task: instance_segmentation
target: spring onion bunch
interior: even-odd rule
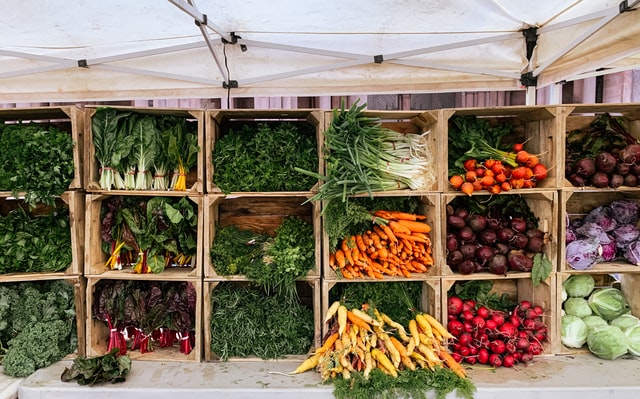
[[[365,116],[362,111],[367,104],[360,105],[356,103],[349,109],[334,109],[331,123],[325,134],[324,155],[326,162],[326,176],[319,175],[315,176],[324,182],[311,200],[326,200],[336,198],[346,199],[348,195],[367,193],[371,197],[374,192],[405,189],[418,190],[429,190],[435,180],[435,169],[433,156],[428,144],[429,131],[421,134],[397,132],[382,126],[379,118]],[[303,173],[313,174],[302,170],[298,170]]]

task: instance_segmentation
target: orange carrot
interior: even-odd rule
[[[351,247],[348,243],[348,238],[344,238],[341,244],[341,248],[349,265],[354,265],[355,263],[352,256]]]
[[[358,249],[362,252],[366,252],[367,246],[366,246],[362,235],[356,235],[355,238],[356,245]]]
[[[364,329],[369,332],[372,332],[371,326],[366,322],[362,319],[353,313],[352,311],[348,310],[347,313],[347,319],[352,323],[358,326],[359,328]]]
[[[332,270],[336,270],[337,266],[336,258],[335,253],[330,253],[329,256],[329,266],[330,266]]]
[[[398,238],[412,242],[416,242],[427,243],[427,240],[411,234],[397,233],[396,234],[396,235]]]
[[[388,215],[389,215],[388,219],[401,220],[410,220],[414,221],[419,219],[422,215],[417,215],[417,214],[398,211],[387,211]]]
[[[394,233],[398,233],[411,234],[411,230],[399,221],[393,220],[388,223],[389,228],[391,228]],[[418,223],[420,222],[417,222],[412,221],[410,222]]]
[[[378,225],[376,225],[372,228],[374,228],[374,232],[376,232],[378,236],[379,236],[381,240],[387,240],[389,239],[384,230]]]
[[[391,228],[387,225],[382,225],[380,226],[390,241],[395,242],[397,242],[398,241],[394,233]]]
[[[438,353],[439,358],[444,361],[445,364],[456,374],[461,378],[466,378],[466,373],[463,367],[445,350],[440,350]]]
[[[412,232],[418,232],[428,234],[431,230],[431,226],[428,224],[423,222],[413,221],[404,220],[400,220],[397,222],[401,224],[404,226],[409,230]]]

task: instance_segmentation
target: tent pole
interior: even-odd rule
[[[537,91],[535,86],[528,86],[526,89],[526,98],[525,105],[529,106],[536,105],[536,97]]]
[[[562,94],[563,84],[561,83],[556,83],[554,84],[549,86],[549,94],[548,103],[554,105],[558,104],[562,104]]]

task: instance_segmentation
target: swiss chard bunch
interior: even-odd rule
[[[75,145],[70,134],[52,126],[48,127],[34,123],[24,124],[0,125],[0,191],[11,191],[14,197],[23,194],[27,203],[34,208],[40,202],[51,206],[57,197],[68,190],[75,174],[73,151]]]
[[[67,382],[76,380],[79,385],[92,385],[103,382],[119,383],[124,382],[131,369],[131,359],[125,355],[120,356],[116,349],[104,355],[89,358],[87,357],[78,357],[74,359],[71,367],[65,369],[61,376],[61,382]]]
[[[235,192],[244,192],[309,191],[318,179],[298,172],[294,168],[317,171],[319,161],[315,131],[311,125],[288,122],[260,123],[252,125],[246,124],[239,129],[229,129],[229,132],[216,140],[212,159],[214,171],[212,180],[224,193]]]

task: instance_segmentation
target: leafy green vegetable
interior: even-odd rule
[[[77,349],[77,335],[74,287],[64,280],[51,280],[53,281],[9,283],[0,285],[0,348],[7,348],[4,357],[0,356],[5,374],[17,377],[26,377],[38,369],[60,360]]]
[[[151,189],[152,178],[151,173],[151,166],[155,162],[155,158],[157,151],[157,135],[155,120],[154,116],[146,115],[142,115],[134,118],[130,118],[131,128],[131,133],[135,140],[132,152],[133,161],[137,163],[137,167],[135,190],[147,190]]]
[[[576,129],[567,133],[566,140],[566,161],[571,164],[583,158],[595,158],[598,153],[604,151],[612,153],[616,153],[627,145],[637,143],[637,139],[630,135],[623,118],[613,117],[608,113],[604,113],[596,117],[589,126],[581,129]]]
[[[492,291],[493,285],[493,281],[489,280],[472,280],[467,282],[457,282],[449,289],[448,296],[457,296],[463,300],[470,299],[476,301],[476,303],[487,307],[494,310],[511,311],[516,307],[516,302],[512,299],[509,298],[508,294],[504,293],[500,295]]]
[[[545,253],[537,253],[533,259],[533,264],[531,272],[532,274],[531,278],[534,286],[539,285],[543,281],[547,279],[552,272],[553,266],[548,257]]]
[[[476,388],[471,379],[463,379],[459,377],[448,368],[444,367],[437,367],[432,370],[418,368],[414,371],[408,370],[399,371],[398,377],[389,376],[377,369],[372,370],[367,380],[360,372],[352,372],[349,380],[338,378],[326,382],[334,384],[334,396],[338,399],[398,399],[402,398],[423,399],[432,398],[432,390],[436,399],[445,399],[451,392],[460,398],[473,399]]]
[[[245,275],[255,262],[261,262],[263,254],[263,244],[271,238],[265,234],[257,234],[250,230],[242,230],[233,225],[228,226],[216,226],[216,233],[215,238],[210,248],[210,257],[212,265],[217,273],[224,276],[231,275]]]
[[[448,166],[449,176],[464,173],[463,162],[467,159],[474,158],[472,159],[483,160],[491,158],[496,159],[502,159],[503,156],[493,150],[510,151],[509,147],[502,144],[502,138],[512,131],[511,126],[506,123],[498,124],[492,127],[487,120],[471,115],[462,116],[460,115],[455,115],[449,119],[448,142]]]
[[[118,355],[118,350],[115,349],[104,355],[90,358],[86,357],[78,357],[74,359],[71,367],[64,370],[61,376],[61,382],[67,382],[76,380],[79,385],[92,385],[103,382],[119,383],[125,381],[131,369],[131,359],[126,355]]]
[[[68,189],[76,173],[74,164],[73,151],[75,144],[70,134],[56,128],[31,123],[27,124],[0,125],[0,191],[11,191],[13,196],[24,195],[25,201],[33,208],[39,203],[50,205],[54,204],[55,199]]]
[[[59,209],[52,208],[48,213],[38,216],[33,216],[20,207],[0,217],[0,251],[3,255],[0,259],[0,274],[15,273],[58,272],[66,270],[72,262],[71,229],[68,209],[64,206]]]
[[[169,131],[168,144],[166,149],[168,158],[173,168],[173,175],[170,187],[176,191],[182,191],[186,190],[186,176],[191,169],[197,164],[197,156],[201,150],[198,144],[197,124],[191,123],[183,118],[174,118],[173,125]]]
[[[305,123],[282,122],[266,123],[244,124],[241,129],[230,128],[229,132],[216,139],[212,160],[214,169],[213,182],[225,193],[240,191],[248,192],[309,191],[318,180],[313,177],[299,173],[294,168],[300,168],[317,172],[319,160],[315,130],[312,125]]]
[[[224,362],[232,357],[247,357],[254,356],[264,359],[275,359],[286,355],[305,354],[311,347],[314,335],[313,311],[296,298],[278,293],[267,294],[264,290],[251,284],[245,285],[234,283],[221,283],[211,291],[211,317],[209,326],[211,337],[210,347],[212,352]]]
[[[129,112],[121,112],[109,107],[101,107],[96,110],[92,120],[92,140],[95,150],[95,157],[100,165],[100,179],[99,183],[101,189],[109,190],[116,185],[116,175],[119,171],[129,166],[123,162],[131,151],[135,137],[124,133],[123,124],[131,113]]]

